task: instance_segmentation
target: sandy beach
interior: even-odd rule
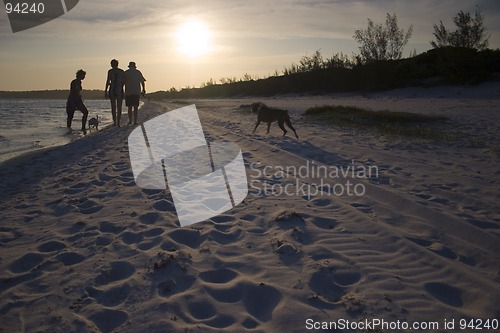
[[[257,98],[146,102],[138,114],[141,122],[188,104],[196,105],[207,140],[233,142],[241,148],[249,182],[249,194],[241,204],[217,217],[181,228],[169,190],[146,190],[136,186],[130,164],[127,139],[134,127],[106,128],[67,145],[30,154],[0,164],[0,332],[415,332],[467,332],[459,326],[475,318],[499,324],[500,314],[500,84],[496,82],[470,87],[409,88],[370,94],[298,95]],[[447,116],[447,126],[462,134],[455,142],[386,137],[369,131],[342,129],[308,121],[302,114],[309,107],[330,104]],[[289,135],[283,138],[276,122],[268,135],[263,124],[252,134],[257,116],[249,111],[249,104],[257,101],[289,110],[300,140]],[[347,321],[354,325],[346,328],[324,326]],[[396,323],[411,325],[408,329],[396,329]],[[365,326],[383,320],[387,326]],[[316,170],[328,170],[329,174],[317,174]]]

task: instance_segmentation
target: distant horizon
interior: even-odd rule
[[[461,10],[473,13],[477,4],[484,15],[491,49],[500,48],[500,3],[492,0],[468,1],[429,1],[403,3],[399,1],[293,1],[270,5],[269,2],[259,1],[249,4],[243,1],[231,1],[215,0],[202,3],[189,1],[180,3],[169,1],[160,3],[150,0],[139,2],[111,0],[105,3],[94,0],[81,1],[68,13],[48,23],[22,32],[12,33],[4,9],[0,15],[0,70],[4,79],[0,83],[0,91],[25,91],[66,90],[76,71],[81,68],[88,72],[82,87],[87,90],[103,90],[110,59],[119,59],[121,68],[126,69],[129,61],[135,61],[145,77],[147,92],[165,91],[172,88],[198,87],[211,79],[218,83],[221,78],[251,76],[255,78],[264,78],[282,72],[284,68],[300,61],[300,58],[320,50],[325,58],[341,52],[349,56],[359,53],[358,45],[353,38],[354,30],[366,28],[368,17],[377,23],[384,23],[386,13],[396,13],[400,29],[406,29],[413,24],[413,33],[402,57],[407,57],[414,51],[420,54],[432,49],[429,42],[434,39],[432,26],[442,20],[447,28],[454,30],[452,18]]]

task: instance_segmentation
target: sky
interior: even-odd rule
[[[276,0],[272,1],[222,0],[189,1],[185,0],[80,0],[77,6],[59,18],[28,30],[13,33],[5,10],[0,9],[0,90],[10,91],[67,89],[77,70],[84,69],[88,74],[83,83],[84,89],[103,89],[110,60],[116,58],[124,70],[134,60],[146,79],[147,92],[197,86],[208,81],[231,77],[242,78],[244,74],[260,78],[280,72],[292,63],[299,63],[301,56],[313,54],[317,49],[326,57],[342,52],[349,55],[358,52],[358,44],[353,40],[354,30],[366,28],[368,17],[377,23],[384,23],[386,13],[396,13],[400,28],[406,29],[412,24],[413,34],[405,49],[404,57],[414,50],[419,54],[431,49],[430,42],[433,38],[433,25],[441,20],[450,30],[454,30],[452,18],[461,10],[473,13],[477,4],[485,17],[485,25],[489,34],[490,49],[500,48],[500,0],[460,0],[452,1],[440,0],[402,1],[380,0],[361,1],[341,0]]]

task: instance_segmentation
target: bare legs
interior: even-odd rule
[[[87,108],[83,105],[81,112],[83,113],[82,120],[82,131],[85,135],[86,133],[86,126],[88,114],[88,112]]]
[[[137,125],[138,110],[138,106],[136,105],[132,106],[128,106],[128,112],[129,124],[132,124]],[[133,107],[133,111],[132,113],[132,109]]]
[[[111,109],[113,120],[115,126],[120,127],[121,116],[122,112],[122,105],[123,99],[112,96],[110,96],[111,105]]]
[[[82,113],[83,114],[82,119],[82,128],[81,128],[83,133],[86,134],[86,126],[88,115],[89,112],[83,103],[82,104],[78,106],[78,108]],[[71,126],[74,114],[74,111],[68,113],[67,122],[67,127],[70,128],[71,128]]]
[[[120,123],[117,123],[116,104],[116,100],[112,97],[114,96],[110,96],[111,108],[112,117],[114,125],[116,126]]]

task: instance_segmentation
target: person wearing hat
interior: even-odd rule
[[[125,71],[125,100],[128,110],[129,124],[137,125],[138,108],[141,94],[144,96],[146,92],[145,87],[145,82],[146,80],[143,76],[141,72],[137,70],[135,61],[128,64],[129,69]],[[133,116],[132,113],[132,108],[133,110]]]

